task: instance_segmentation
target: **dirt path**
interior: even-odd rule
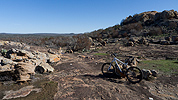
[[[103,99],[108,100],[123,100],[127,99],[128,100],[144,100],[153,98],[155,100],[168,99],[172,100],[173,99],[178,99],[178,80],[177,82],[178,77],[172,77],[159,76],[157,80],[148,81],[144,80],[137,84],[133,84],[129,83],[126,79],[120,79],[116,77],[110,78],[105,78],[101,73],[101,67],[104,62],[104,58],[95,56],[91,56],[95,59],[92,59],[89,57],[82,58],[79,56],[75,54],[65,54],[62,59],[61,62],[63,63],[58,63],[58,65],[54,67],[56,71],[54,74],[47,76],[52,80],[58,82],[58,92],[55,94],[54,99],[57,100],[79,100],[77,99],[82,100],[95,99],[99,100]]]

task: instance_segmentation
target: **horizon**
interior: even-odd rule
[[[55,33],[60,34],[73,33],[78,34],[90,32],[100,29],[104,29],[118,24],[124,19],[130,15],[132,16],[136,14],[148,11],[156,11],[161,12],[165,10],[173,10],[177,11],[178,9],[177,5],[178,1],[172,0],[168,4],[166,0],[148,0],[150,1],[136,0],[132,1],[126,0],[125,1],[117,0],[75,0],[38,0],[32,1],[34,0],[1,0],[0,5],[0,10],[1,14],[0,19],[1,24],[0,25],[0,33],[14,33],[23,34],[46,33]]]

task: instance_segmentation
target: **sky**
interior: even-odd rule
[[[0,0],[0,33],[62,33],[82,33],[89,32],[100,29],[104,29],[115,25],[120,23],[122,19],[124,19],[130,15],[132,15],[147,11],[156,11],[161,12],[165,10],[173,10],[178,11],[178,0]]]

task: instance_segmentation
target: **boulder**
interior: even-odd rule
[[[31,64],[32,63],[28,63],[20,62],[19,63],[15,65],[16,70],[21,70],[22,73],[35,74],[35,70],[36,66]]]
[[[30,81],[31,79],[30,80],[31,75],[26,73],[21,73],[16,81],[19,82]]]
[[[17,80],[15,81],[26,81],[30,80],[31,75],[34,75],[35,73],[35,68],[37,67],[29,63],[25,63],[21,62],[19,63],[15,66],[15,70],[16,78]]]
[[[54,71],[54,68],[52,67],[47,63],[42,63],[35,68],[35,72],[44,73],[50,73]]]
[[[152,70],[142,69],[143,74],[143,78],[147,80],[151,77],[154,76],[152,77],[157,77],[158,76],[158,72],[154,70]]]
[[[143,78],[146,79],[148,79],[152,74],[150,70],[142,69],[143,74]]]
[[[49,54],[48,52],[47,57],[49,58],[48,61],[50,63],[59,62],[60,60],[60,55],[55,54],[57,55]]]
[[[151,70],[152,76],[157,77],[158,76],[158,72],[155,70]]]
[[[43,62],[47,62],[49,59],[45,53],[40,52],[36,51],[38,52],[34,52],[35,58],[36,59],[38,59],[42,61]]]

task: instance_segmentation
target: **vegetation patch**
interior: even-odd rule
[[[146,61],[141,61],[138,66],[143,69],[143,68],[153,70],[153,69],[159,71],[159,72],[163,72],[165,74],[178,74],[178,60],[144,60]]]
[[[51,81],[43,81],[39,82],[33,85],[36,85],[36,87],[42,88],[41,92],[38,93],[34,92],[31,93],[26,97],[20,99],[31,100],[53,100],[54,98],[54,96],[57,91],[57,82]],[[17,99],[19,99],[18,97]]]
[[[22,97],[13,99],[14,100],[53,100],[54,98],[55,93],[57,93],[57,89],[58,83],[53,81],[49,81],[48,79],[41,79],[34,82],[32,82],[26,83],[28,82],[21,84],[10,83],[8,84],[2,84],[1,82],[0,87],[0,99],[1,99],[5,96],[4,93],[6,91],[7,91],[11,90],[16,91],[26,86],[33,85],[35,89],[36,88],[40,88],[41,90],[41,91],[37,93],[38,92],[33,91],[27,96],[26,97]]]

